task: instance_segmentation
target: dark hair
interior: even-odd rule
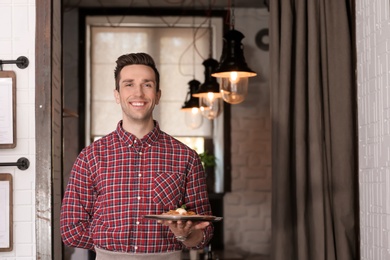
[[[149,55],[145,53],[129,53],[131,54],[126,54],[122,55],[117,59],[116,64],[117,64],[114,73],[116,85],[116,90],[119,91],[119,84],[120,76],[119,78],[120,73],[123,68],[124,67],[128,65],[145,65],[151,67],[155,73],[156,83],[156,90],[158,93],[159,89],[159,83],[160,77],[154,61],[152,57]]]

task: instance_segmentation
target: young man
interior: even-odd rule
[[[118,124],[116,130],[96,141],[82,150],[74,164],[64,197],[61,212],[61,233],[63,242],[69,246],[96,250],[97,259],[170,259],[168,260],[180,259],[182,247],[201,248],[208,244],[212,236],[213,227],[209,222],[155,221],[143,218],[144,215],[161,214],[185,205],[187,209],[195,212],[200,215],[212,215],[207,192],[204,169],[196,152],[160,130],[158,123],[152,119],[153,108],[159,103],[161,92],[159,88],[159,73],[152,58],[146,53],[124,54],[118,58],[115,73],[116,86],[114,93],[116,102],[121,105],[123,118]]]

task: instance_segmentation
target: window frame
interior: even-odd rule
[[[80,26],[79,35],[81,45],[79,49],[79,59],[80,63],[79,70],[80,84],[79,93],[80,101],[79,122],[80,130],[79,137],[81,141],[80,148],[88,144],[90,137],[86,132],[90,131],[89,126],[84,122],[89,122],[88,110],[90,105],[87,102],[88,77],[89,73],[87,64],[89,62],[87,58],[88,46],[88,26],[90,26],[87,21],[87,17],[116,15],[127,16],[156,16],[156,10],[151,12],[151,9],[133,8],[128,10],[118,9],[111,9],[99,10],[87,8],[81,8],[79,11],[79,22]],[[220,117],[218,125],[213,128],[217,131],[213,135],[214,145],[211,147],[209,143],[204,147],[212,150],[220,160],[220,164],[215,175],[216,178],[222,178],[215,189],[215,193],[223,193],[231,191],[231,157],[230,149],[231,145],[230,134],[230,104],[223,102],[223,115]],[[185,10],[187,11],[172,9],[159,10],[159,16],[181,16],[186,17],[191,16],[204,16],[209,15],[222,18],[226,17],[227,12],[222,10],[212,10],[212,12],[205,10]],[[225,33],[228,29],[224,23],[222,30]],[[220,53],[222,48],[215,53]]]

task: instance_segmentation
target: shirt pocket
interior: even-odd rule
[[[185,187],[184,185],[185,175],[181,173],[177,172],[157,172],[153,184],[154,193],[153,202],[157,204],[158,207],[166,211],[170,209],[174,209],[179,206],[180,206],[182,199],[184,195]]]

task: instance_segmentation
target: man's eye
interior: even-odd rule
[[[146,87],[152,87],[154,85],[150,84],[145,84]]]

